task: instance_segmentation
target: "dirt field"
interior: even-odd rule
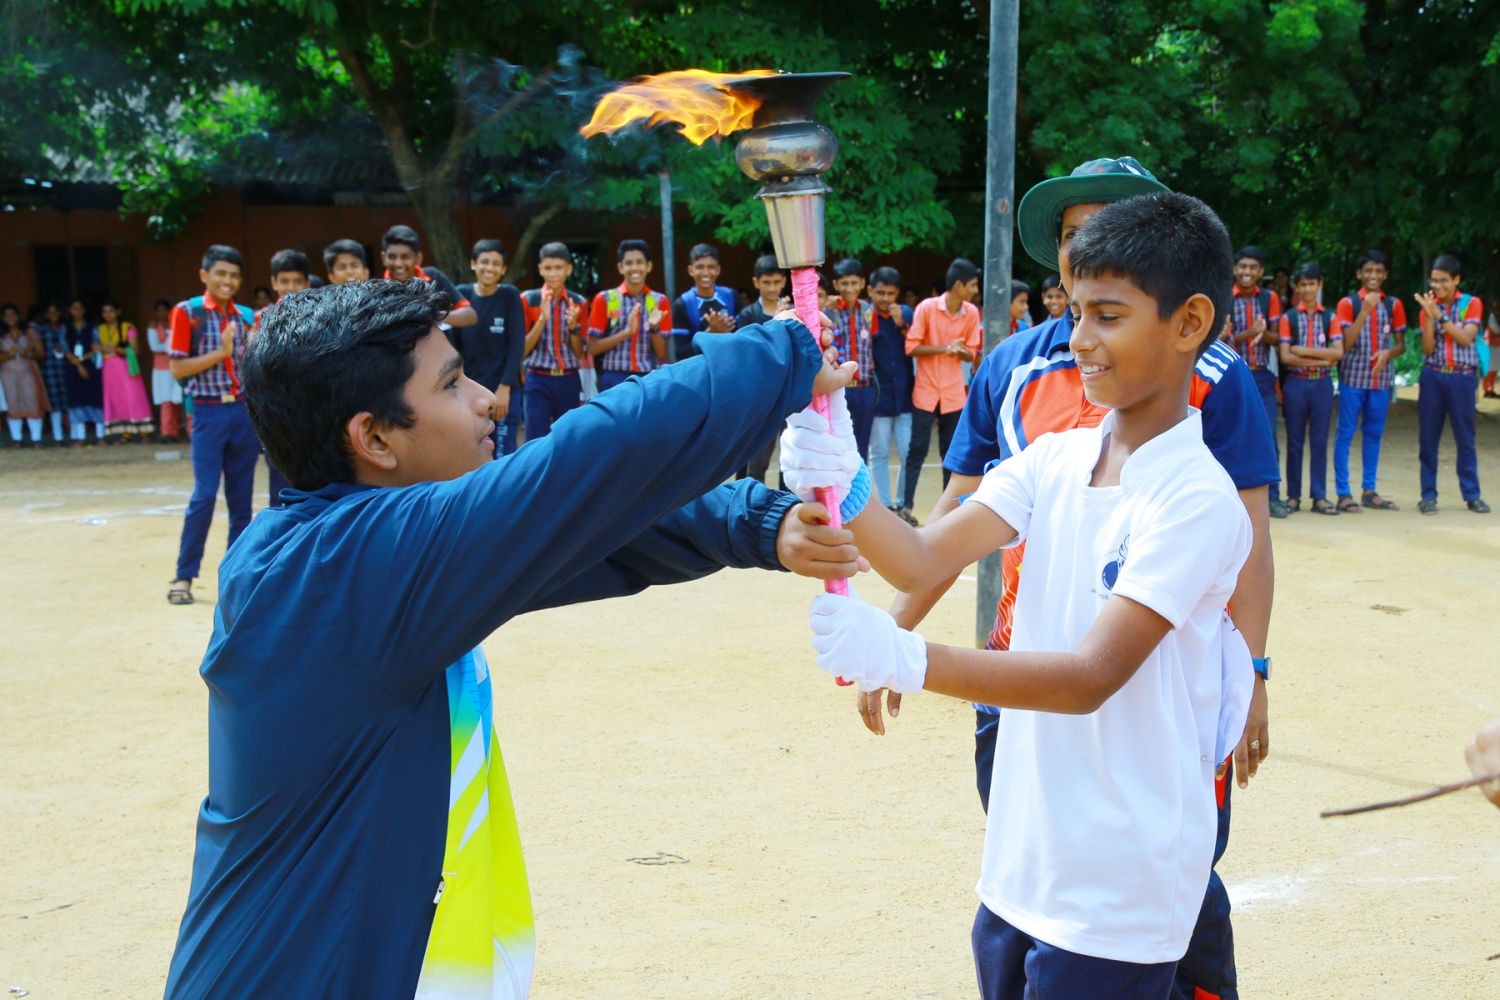
[[[972,711],[942,697],[915,697],[884,740],[864,733],[847,689],[837,689],[812,666],[804,613],[815,583],[783,575],[738,572],[620,602],[541,613],[512,622],[486,644],[497,680],[497,717],[530,867],[540,946],[535,997],[818,998],[973,997],[968,941],[983,826],[972,773]],[[1414,405],[1401,401],[1386,440],[1382,487],[1404,510],[1325,519],[1304,513],[1274,525],[1279,586],[1272,632],[1272,757],[1248,793],[1236,792],[1233,837],[1219,869],[1233,893],[1242,997],[1496,997],[1500,990],[1500,816],[1473,791],[1400,811],[1321,821],[1317,810],[1382,798],[1466,775],[1460,747],[1483,721],[1500,714],[1500,635],[1493,612],[1500,589],[1500,519],[1462,510],[1447,443],[1439,517],[1418,516]],[[34,998],[159,997],[187,890],[196,808],[206,789],[206,693],[196,671],[213,618],[214,574],[226,527],[221,506],[196,607],[170,608],[164,599],[191,477],[186,461],[160,462],[146,447],[1,454],[0,799],[5,828],[0,876],[0,990],[18,986]],[[926,626],[929,637],[962,643],[973,637],[973,584],[962,582]],[[1500,411],[1486,403],[1480,430],[1482,479],[1500,503]],[[937,470],[927,471],[920,508],[936,498]],[[889,589],[868,579],[863,594],[884,599]],[[685,862],[633,864],[666,853]]]

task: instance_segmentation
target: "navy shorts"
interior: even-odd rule
[[[981,904],[973,926],[972,942],[981,1000],[1169,1000],[1177,963],[1139,964],[1081,955],[1035,940]]]

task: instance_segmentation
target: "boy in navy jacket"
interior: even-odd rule
[[[190,896],[165,990],[168,999],[245,996],[400,998],[459,995],[473,983],[496,984],[496,996],[526,997],[534,951],[529,894],[491,711],[492,688],[480,641],[510,618],[527,611],[638,592],[648,586],[697,578],[727,566],[795,569],[813,576],[850,576],[856,567],[849,534],[814,523],[827,512],[748,480],[715,488],[812,395],[847,384],[852,372],[833,370],[809,333],[794,321],[773,322],[707,342],[701,358],[622,385],[557,421],[549,437],[492,461],[493,393],[465,376],[460,356],[439,329],[448,299],[427,282],[370,281],[310,290],[271,310],[246,353],[244,376],[250,417],[291,485],[284,508],[257,517],[225,559],[214,631],[200,670],[209,688],[209,794],[201,806]]]

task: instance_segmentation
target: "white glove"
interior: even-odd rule
[[[815,488],[836,487],[840,498],[848,494],[850,486],[862,463],[855,442],[852,422],[844,396],[844,391],[840,389],[828,394],[834,432],[829,434],[829,422],[811,406],[790,416],[780,439],[780,467],[788,488],[805,501],[812,501]]]
[[[818,667],[830,674],[857,683],[863,692],[885,688],[902,694],[923,690],[927,665],[926,642],[920,634],[901,629],[889,614],[862,601],[851,588],[849,598],[826,593],[814,597],[811,610],[812,645],[818,654]]]

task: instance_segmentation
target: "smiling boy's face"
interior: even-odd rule
[[[1086,396],[1092,403],[1114,409],[1125,409],[1175,391],[1186,395],[1189,375],[1197,359],[1197,347],[1208,334],[1213,318],[1213,305],[1204,294],[1194,295],[1168,318],[1160,318],[1157,300],[1124,276],[1104,275],[1077,279],[1071,303],[1081,312],[1068,343],[1078,365]]]
[[[1299,278],[1295,285],[1297,293],[1304,304],[1310,307],[1317,303],[1317,297],[1322,288],[1322,280],[1307,278]]]
[[[1247,257],[1237,261],[1234,268],[1235,278],[1241,289],[1247,291],[1257,287],[1264,272],[1264,265],[1253,258]]]
[[[422,264],[422,254],[404,243],[393,243],[383,251],[384,262],[392,280],[403,281],[409,280],[417,276],[417,270]]]
[[[349,253],[340,253],[336,257],[329,273],[329,281],[333,284],[341,284],[351,281],[369,279],[369,272],[363,261],[356,255]]]
[[[416,421],[410,428],[386,427],[379,430],[396,462],[387,479],[380,485],[403,485],[455,479],[493,460],[493,444],[489,437],[495,426],[490,414],[495,395],[464,375],[461,358],[442,331],[435,325],[413,350],[415,370],[404,387],[404,395]]]
[[[835,279],[835,287],[842,299],[851,305],[857,301],[865,285],[865,280],[862,276],[854,275],[845,275]]]
[[[627,252],[619,262],[618,268],[626,284],[632,289],[638,289],[644,285],[647,277],[652,269],[652,263],[644,254],[637,250],[632,250]],[[699,263],[713,258],[702,258]]]
[[[1360,281],[1367,291],[1380,291],[1388,275],[1387,267],[1375,261],[1369,261],[1359,268]]]

